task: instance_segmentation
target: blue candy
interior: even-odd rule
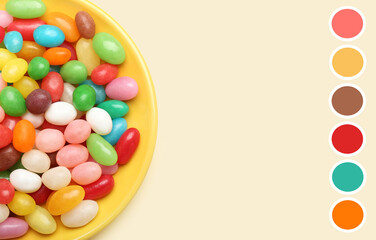
[[[61,73],[60,72],[61,67],[57,65],[50,65],[50,70],[48,71],[53,72]]]
[[[42,25],[35,29],[35,30],[33,34],[35,42],[42,46],[47,47],[57,47],[61,45],[64,41],[65,40],[65,36],[63,32],[58,27],[50,25]]]
[[[11,31],[6,34],[4,40],[5,47],[11,52],[13,53],[17,53],[20,52],[23,46],[23,38],[21,34],[19,32],[15,31]]]
[[[118,142],[120,138],[126,130],[127,128],[127,123],[125,119],[123,118],[117,118],[112,120],[113,124],[113,127],[111,132],[107,135],[102,136],[104,139],[112,145],[114,145]]]
[[[100,85],[96,85],[93,81],[89,80],[86,80],[79,85],[86,84],[90,86],[95,90],[96,94],[96,100],[95,104],[99,104],[105,101],[106,97],[105,89],[104,87]]]

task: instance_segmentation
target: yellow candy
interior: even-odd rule
[[[94,68],[100,65],[100,59],[99,57],[95,52],[93,48],[92,41],[93,40],[89,39],[82,38],[77,42],[76,47],[76,51],[78,60],[83,63],[86,67],[88,72],[89,77],[90,76]]]
[[[17,215],[22,216],[28,215],[34,211],[36,206],[35,200],[29,195],[28,194],[16,191],[13,199],[8,205],[8,207],[11,211]]]
[[[29,94],[33,91],[40,88],[37,82],[33,79],[29,77],[25,76],[18,81],[14,83],[13,87],[14,87],[19,90],[19,91],[25,99],[26,99]]]
[[[10,60],[15,59],[18,57],[13,53],[11,52],[6,49],[2,48],[0,48],[0,69],[1,71],[6,64],[6,62],[7,64]]]
[[[55,220],[48,211],[44,208],[37,205],[34,212],[26,216],[25,215],[25,219],[28,224],[31,228],[39,233],[44,234],[51,234],[56,231],[57,226]]]
[[[2,76],[4,81],[9,83],[13,83],[19,80],[24,76],[28,69],[28,64],[25,60],[20,58],[15,58],[17,59],[13,59],[6,63],[2,70]]]

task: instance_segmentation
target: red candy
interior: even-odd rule
[[[2,125],[6,126],[7,127],[12,130],[13,130],[15,126],[21,119],[20,117],[16,117],[10,116],[6,114],[5,113],[5,117],[2,123]]]
[[[7,31],[8,32],[12,31],[16,31],[20,32],[22,36],[24,41],[34,41],[34,39],[33,34],[35,29],[40,26],[46,24],[43,20],[39,19],[19,19],[14,21],[8,26]]]
[[[102,198],[109,194],[112,190],[114,186],[114,180],[112,176],[113,175],[102,175],[98,180],[90,184],[82,186],[83,187],[85,191],[85,195],[84,200],[94,200]]]
[[[14,196],[15,192],[14,188],[10,182],[8,180],[4,179],[0,179],[0,204],[7,204],[11,202]]]
[[[52,100],[52,102],[56,102],[59,101],[63,93],[64,89],[64,82],[60,74],[56,72],[49,72],[47,76],[42,80],[41,89],[43,89],[49,92],[51,96]]]
[[[71,52],[71,56],[69,61],[76,60],[78,60],[75,48],[73,47],[71,43],[65,41],[58,47],[62,47],[67,49]]]
[[[33,193],[29,193],[29,194],[35,201],[37,205],[41,205],[45,203],[50,195],[53,191],[49,189],[44,185],[42,183],[42,187],[41,185],[40,189]]]
[[[138,146],[140,139],[140,135],[139,131],[135,128],[129,128],[121,137],[115,147],[115,149],[118,155],[118,164],[122,165],[128,163],[131,158],[136,150]]]
[[[98,85],[104,85],[108,83],[117,77],[118,73],[118,68],[116,65],[108,64],[110,63],[106,63],[98,66],[92,71],[91,78],[94,83]]]
[[[13,134],[12,130],[11,130],[7,127],[2,124],[0,124],[0,148],[2,148],[6,146],[12,142],[12,138]]]
[[[5,35],[5,31],[3,27],[0,27],[0,42],[1,44],[4,39]]]

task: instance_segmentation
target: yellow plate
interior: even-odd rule
[[[63,226],[59,218],[56,218],[58,225],[57,231],[51,235],[41,235],[30,229],[28,233],[20,239],[53,239],[55,240],[86,239],[92,236],[101,230],[113,220],[125,207],[133,197],[143,180],[150,164],[152,157],[156,140],[157,130],[157,108],[154,87],[147,67],[139,51],[134,43],[122,27],[111,17],[98,7],[86,0],[43,0],[47,7],[47,12],[60,11],[74,18],[75,14],[82,9],[89,12],[94,19],[96,24],[96,32],[106,32],[111,34],[121,42],[125,49],[127,57],[125,63],[120,66],[119,76],[128,76],[133,78],[137,81],[139,88],[139,92],[136,98],[127,102],[130,108],[129,112],[125,118],[128,123],[128,127],[135,127],[139,129],[141,135],[140,142],[138,149],[130,162],[126,165],[120,167],[118,172],[114,176],[115,182],[115,186],[111,194],[98,201],[99,207],[99,212],[95,219],[87,225],[81,228],[74,229],[70,229]],[[0,1],[0,9],[5,9],[6,0]]]

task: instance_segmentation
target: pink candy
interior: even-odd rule
[[[67,142],[72,143],[82,143],[87,140],[91,133],[91,128],[90,124],[87,121],[80,119],[73,121],[69,123],[65,130],[64,135],[65,138]]]
[[[125,100],[129,100],[133,98],[137,95],[138,91],[138,86],[135,80],[129,77],[120,77],[113,80],[106,86],[105,91],[108,97],[117,100],[121,100],[121,101]]]
[[[87,161],[89,156],[89,153],[86,147],[82,145],[78,144],[70,144],[66,146],[65,146],[60,150],[59,151],[56,156],[56,161],[59,166],[63,166],[67,168],[72,168],[78,165]]]
[[[0,122],[2,122],[3,121],[5,117],[5,113],[2,107],[0,105]]]
[[[65,145],[65,141],[64,136],[59,130],[53,129],[45,129],[41,131],[40,131],[36,137],[36,141],[35,144],[37,148],[43,152],[48,153],[50,153],[55,152],[59,150]]]
[[[8,25],[10,25],[13,21],[13,17],[7,12],[3,10],[0,10],[0,26],[4,28],[8,27]]]
[[[91,162],[86,162],[76,166],[72,171],[72,179],[77,183],[81,185],[86,185],[94,182],[100,178],[102,173],[101,168],[97,163]]]
[[[18,218],[12,217],[8,217],[4,222],[0,223],[0,239],[7,239],[20,237],[24,235],[28,231],[29,227],[26,221],[23,220]]]

